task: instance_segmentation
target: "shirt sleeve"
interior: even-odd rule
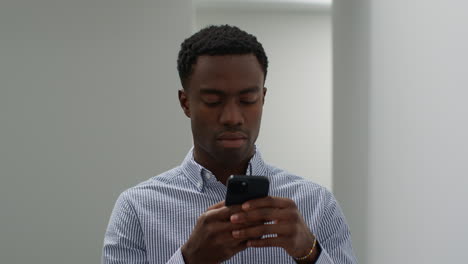
[[[124,192],[119,197],[112,212],[104,240],[104,244],[102,256],[102,264],[139,264],[148,263],[142,229],[137,216],[133,207],[127,200]]]
[[[172,256],[166,264],[185,264],[181,251],[180,247]]]
[[[126,198],[126,194],[124,191],[117,200],[111,216],[104,240],[104,244],[102,256],[102,264],[145,264],[149,263],[147,257],[143,233],[140,223],[134,208]],[[171,257],[167,262],[167,264],[185,264],[180,248],[171,256]]]
[[[343,213],[338,203],[331,193],[328,193],[329,197],[325,210],[321,218],[317,232],[317,238],[322,250],[316,264],[356,264],[357,261],[352,248],[350,232]]]

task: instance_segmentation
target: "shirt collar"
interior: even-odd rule
[[[181,165],[182,172],[192,184],[196,187],[198,191],[203,192],[204,186],[207,180],[213,180],[210,178],[214,178],[214,175],[210,171],[199,164],[194,160],[193,153],[193,146],[186,156],[184,160]],[[259,150],[257,146],[255,146],[255,151],[254,156],[250,159],[245,175],[266,175],[266,167]]]

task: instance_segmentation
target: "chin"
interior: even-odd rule
[[[230,164],[236,164],[250,158],[250,153],[252,148],[246,147],[242,147],[240,148],[223,148],[219,150],[217,157],[221,163]]]

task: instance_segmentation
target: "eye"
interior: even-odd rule
[[[209,102],[205,102],[205,106],[206,105],[210,107],[214,107],[220,104],[222,102],[213,102],[207,103]]]
[[[258,100],[258,94],[245,94],[247,95],[242,95],[240,99],[241,103],[246,104],[255,104]]]
[[[221,97],[218,95],[211,94],[207,94],[202,96],[202,101],[208,106],[215,106],[220,104],[221,102]]]

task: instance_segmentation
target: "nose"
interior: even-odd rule
[[[226,103],[223,108],[221,113],[220,120],[221,124],[225,126],[229,126],[229,127],[242,125],[244,121],[244,116],[243,118],[242,110],[239,105],[235,102],[232,102],[235,100],[231,100],[231,102]]]

